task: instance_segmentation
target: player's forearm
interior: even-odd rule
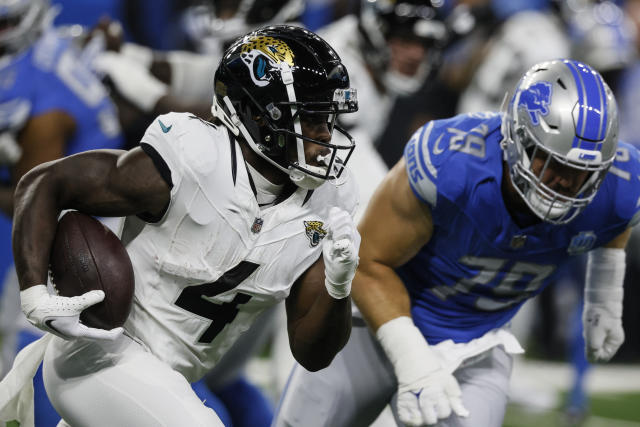
[[[304,368],[310,371],[316,371],[327,367],[336,355],[344,346],[349,339],[351,328],[351,297],[335,299],[325,293],[321,293],[318,297],[305,316],[299,319],[289,326],[290,343],[293,356]]]
[[[14,201],[15,206],[12,237],[12,241],[15,264],[21,290],[40,284],[46,283],[48,267],[50,244],[55,234],[57,219],[60,210],[57,203],[58,193],[55,187],[55,180],[50,177],[45,167],[37,167],[25,175],[19,182],[16,189]]]
[[[392,268],[378,263],[364,263],[362,261],[353,282],[352,297],[370,328],[375,332],[383,324],[395,318],[402,316],[411,317],[410,310],[410,301],[408,293],[401,280]]]

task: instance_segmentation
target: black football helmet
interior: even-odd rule
[[[449,38],[449,27],[444,23],[445,10],[444,1],[428,0],[361,0],[358,26],[360,35],[360,42],[365,60],[374,71],[383,78],[384,85],[396,93],[407,95],[415,92],[437,67],[440,61],[441,54]],[[393,37],[420,42],[427,48],[427,53],[420,68],[414,76],[408,76],[395,73],[389,70],[389,63],[392,55],[387,41]]]
[[[226,51],[215,74],[212,112],[234,135],[242,137],[257,154],[287,174],[296,185],[310,189],[315,188],[325,181],[339,178],[355,146],[353,138],[336,124],[337,115],[358,111],[356,90],[349,87],[349,75],[336,52],[322,39],[311,31],[298,27],[286,25],[276,25],[261,28],[238,39]],[[346,136],[344,146],[309,138],[303,135],[301,129],[301,120],[313,123],[326,122],[331,135],[334,128]],[[304,140],[329,148],[329,154],[318,161],[324,163],[324,167],[309,165],[304,153]]]

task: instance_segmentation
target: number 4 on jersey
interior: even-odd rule
[[[203,297],[212,297],[228,291],[234,288],[247,278],[258,268],[259,264],[246,261],[241,261],[240,263],[225,273],[215,282],[186,287],[176,301],[176,305],[199,316],[213,320],[211,324],[198,339],[198,343],[209,344],[221,332],[225,325],[232,322],[238,313],[237,306],[248,302],[253,296],[238,292],[232,301],[218,304],[209,301]]]

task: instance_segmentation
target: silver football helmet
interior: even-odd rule
[[[47,22],[47,18],[49,7],[49,0],[0,0],[0,47],[2,55],[18,52],[27,47],[37,39]]]
[[[618,139],[618,113],[614,96],[600,74],[586,64],[572,60],[562,59],[537,64],[527,71],[518,84],[503,119],[503,139],[502,144],[512,183],[529,208],[544,221],[557,224],[568,223],[584,210],[593,199],[616,155]],[[577,174],[588,172],[584,183],[574,195],[561,194],[543,183],[543,176],[552,162],[574,169]],[[535,174],[532,165],[537,158],[543,160],[541,169]]]

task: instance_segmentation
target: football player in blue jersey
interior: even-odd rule
[[[468,114],[426,123],[407,143],[404,155],[375,193],[359,226],[362,239],[360,263],[353,290],[354,300],[373,333],[368,332],[363,321],[356,319],[350,342],[327,369],[313,374],[296,366],[279,407],[275,426],[367,426],[392,399],[397,420],[406,425],[501,426],[505,411],[513,356],[523,351],[507,325],[524,301],[540,292],[555,275],[557,266],[573,256],[588,252],[583,319],[587,357],[594,361],[609,361],[625,339],[621,320],[626,242],[631,228],[640,218],[638,203],[640,196],[640,158],[637,150],[617,139],[618,115],[614,97],[600,75],[586,64],[571,60],[556,60],[535,65],[522,77],[505,112]]]
[[[54,14],[47,0],[1,0],[0,5],[0,132],[0,156],[2,163],[0,170],[0,210],[0,287],[3,295],[0,334],[3,338],[1,374],[10,368],[10,363],[17,350],[39,336],[41,332],[29,328],[18,310],[18,298],[15,274],[11,274],[14,266],[10,243],[14,188],[21,176],[36,165],[85,150],[99,148],[120,148],[123,142],[117,111],[99,79],[82,63],[81,56],[70,39],[61,35],[51,24]],[[35,379],[36,406],[35,421],[38,426],[54,426],[60,419],[47,400],[39,373]]]
[[[0,49],[3,56],[0,71],[0,130],[12,132],[16,137],[21,153],[13,166],[12,177],[14,182],[35,165],[67,155],[93,148],[120,148],[122,141],[117,112],[101,82],[82,62],[80,55],[69,38],[63,37],[50,25],[55,13],[46,0],[1,1],[0,17],[7,27],[0,34]],[[12,190],[5,189],[0,198],[0,207],[10,215],[12,210]]]

